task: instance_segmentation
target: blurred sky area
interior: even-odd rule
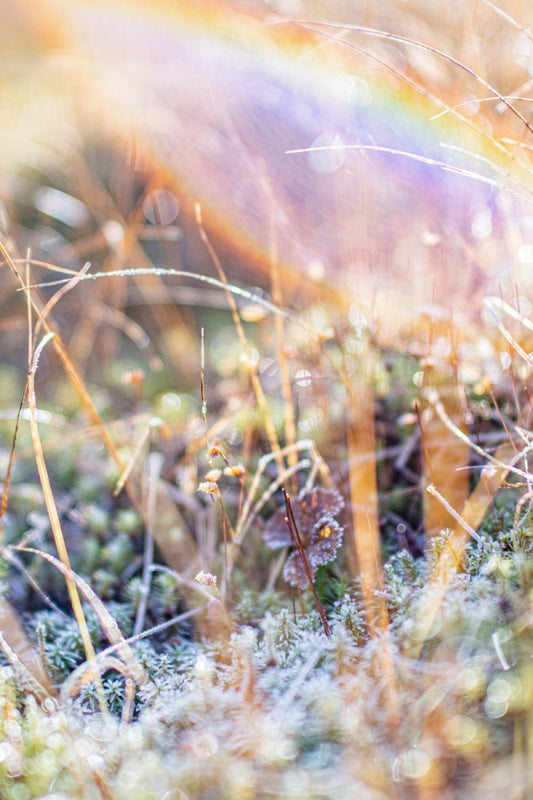
[[[227,2],[153,3],[31,1],[13,3],[3,0],[0,48],[3,65],[0,87],[0,188],[7,198],[11,181],[29,170],[68,169],[69,158],[88,138],[135,142],[135,158],[156,164],[166,181],[159,211],[173,223],[181,203],[201,203],[206,223],[226,248],[265,276],[274,254],[294,283],[336,286],[341,294],[387,320],[392,309],[398,320],[427,305],[471,316],[479,312],[485,294],[527,294],[533,257],[529,112],[533,46],[524,30],[532,13],[527,4],[510,2],[506,18],[484,3],[377,3],[317,3],[295,0],[233,4]],[[83,210],[74,203],[69,205],[72,225]],[[68,192],[76,200],[75,185]]]

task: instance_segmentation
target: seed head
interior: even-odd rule
[[[216,587],[217,583],[217,577],[210,573],[206,572],[202,570],[195,576],[195,580],[200,584],[204,585],[208,585]]]

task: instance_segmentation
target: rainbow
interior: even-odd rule
[[[145,153],[155,160],[170,183],[193,202],[199,202],[212,232],[250,265],[252,282],[255,269],[268,273],[273,251],[296,286],[335,285],[349,304],[356,302],[389,314],[392,306],[398,321],[416,308],[435,308],[437,312],[478,313],[485,294],[515,292],[516,283],[527,288],[533,249],[527,223],[532,216],[527,185],[529,173],[499,142],[500,131],[487,130],[488,118],[480,116],[489,105],[437,114],[466,99],[460,89],[438,101],[406,71],[386,66],[369,33],[349,41],[339,29],[287,22],[234,8],[226,2],[164,3],[76,3],[48,0],[46,6],[63,32],[63,47],[82,55],[90,68],[90,90],[105,98],[105,124],[121,132],[133,129]],[[512,217],[517,252],[510,249],[507,228]]]

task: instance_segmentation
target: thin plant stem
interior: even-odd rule
[[[202,240],[218,273],[220,281],[226,290],[227,300],[246,361],[246,366],[258,405],[263,415],[266,432],[279,469],[283,470],[283,462],[280,452],[280,447],[277,435],[268,407],[262,386],[258,376],[255,361],[250,349],[232,292],[229,289],[229,284],[219,259],[203,227],[200,204],[195,204],[196,218]]]
[[[298,553],[301,559],[309,585],[313,595],[322,623],[326,636],[331,636],[331,630],[324,611],[315,589],[311,572],[297,525],[292,507],[290,495],[282,488],[287,512],[286,521],[294,548]],[[296,557],[296,566],[299,560]],[[297,582],[298,587],[300,582]]]

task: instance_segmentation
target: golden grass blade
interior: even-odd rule
[[[478,535],[477,531],[470,526],[453,507],[447,500],[436,488],[433,484],[427,486],[426,491],[442,505],[448,513],[468,534],[473,540],[480,542],[482,538]]]
[[[352,376],[343,375],[346,391],[347,438],[350,496],[352,523],[352,569],[360,574],[367,623],[371,635],[380,638],[380,646],[376,652],[374,668],[384,685],[384,700],[391,729],[395,729],[398,717],[395,672],[390,637],[388,612],[383,595],[383,585],[379,523],[377,481],[377,466],[375,440],[373,358],[370,345],[367,341],[359,357],[359,362]]]
[[[35,351],[31,367],[28,374],[28,403],[30,411],[30,425],[36,465],[43,493],[44,500],[50,523],[55,545],[60,559],[67,571],[65,573],[68,592],[74,615],[80,631],[86,655],[88,660],[94,659],[95,653],[92,643],[76,586],[70,575],[70,561],[47,469],[38,426],[35,393],[35,375],[38,365],[39,358],[45,345],[53,338],[54,333],[47,333]],[[103,711],[107,710],[103,686],[100,681],[98,687],[99,701]]]
[[[31,316],[32,304],[31,293],[26,284],[22,284],[26,292],[28,315],[28,353],[29,365],[27,381],[27,392],[30,415],[30,427],[36,465],[55,544],[60,558],[66,567],[70,568],[68,552],[61,527],[59,516],[50,483],[38,427],[35,393],[35,377],[41,353],[48,342],[54,338],[54,333],[49,330],[31,355],[35,334],[46,324],[46,317],[56,304],[77,282],[80,277],[87,272],[90,265],[86,264],[66,285],[56,292],[40,312],[37,322],[33,331]],[[67,576],[67,589],[75,618],[79,628],[86,655],[89,660],[94,659],[95,654],[77,589],[74,583]],[[97,689],[100,706],[103,712],[108,712],[101,678],[97,676]]]
[[[0,630],[0,649],[9,663],[19,675],[22,683],[26,690],[35,696],[38,701],[42,702],[50,694],[47,690],[35,677],[27,668],[18,655],[5,638]]]
[[[528,366],[530,371],[533,366],[533,360],[528,352],[527,354],[507,328],[506,328],[497,314],[495,308],[495,304],[490,297],[485,299],[485,304],[492,316],[498,329],[502,335],[509,344]],[[505,304],[504,310],[510,308]],[[520,321],[523,321],[523,317],[519,316]]]
[[[22,671],[28,680],[31,692],[40,700],[55,693],[48,675],[40,657],[30,642],[19,622],[15,611],[4,597],[0,597],[0,628],[2,639],[2,649],[7,658],[18,671]]]
[[[0,546],[3,541],[3,518],[7,510],[12,471],[13,469],[16,445],[21,416],[27,392],[27,383],[26,381],[19,405],[16,417],[15,427],[12,439],[10,452],[2,496],[0,503]]]
[[[368,624],[373,632],[387,627],[387,616],[384,602],[377,612],[374,604],[375,592],[382,591],[380,543],[376,469],[374,415],[374,389],[367,373],[369,357],[361,356],[361,363],[357,368],[357,374],[345,379],[347,394],[347,433],[350,497],[351,502],[353,534],[352,545],[352,571],[361,575]]]
[[[13,259],[0,240],[0,252],[20,284],[22,289],[28,292],[28,299],[33,309],[40,317],[42,326],[46,333],[54,333],[52,344],[61,361],[66,374],[70,381],[90,421],[100,433],[102,439],[111,456],[122,473],[124,465],[104,424],[87,390],[83,379],[76,368],[67,351],[58,332],[54,331],[49,322],[41,316],[41,310],[34,296],[29,291],[32,286],[26,286]],[[141,509],[136,489],[131,481],[126,481],[125,488],[132,503],[136,509]],[[75,283],[91,277],[85,274],[76,273],[74,279]],[[73,279],[67,281],[69,285]]]
[[[512,443],[505,441],[497,450],[495,455],[497,462],[505,466],[487,465],[483,471],[476,487],[469,497],[461,513],[461,523],[455,523],[452,529],[446,545],[431,575],[426,588],[418,604],[418,610],[414,615],[413,628],[405,646],[405,652],[414,658],[418,657],[432,627],[441,604],[454,577],[461,568],[461,562],[466,547],[471,538],[463,523],[473,530],[478,529],[496,493],[506,478],[510,468],[504,465],[506,461],[512,462],[517,456]]]
[[[440,418],[454,435],[462,440],[474,451],[480,455],[489,463],[498,468],[503,469],[521,478],[524,482],[529,483],[530,479],[528,472],[515,466],[533,447],[533,441],[531,441],[519,452],[512,441],[508,442],[513,446],[513,457],[508,459],[506,463],[498,456],[499,448],[493,456],[478,445],[459,428],[455,424],[449,417],[436,391],[428,397]]]
[[[464,416],[458,383],[452,365],[442,360],[438,360],[431,367],[427,367],[424,374],[422,412],[420,416],[421,432],[423,443],[423,485],[433,484],[440,493],[446,498],[453,508],[463,508],[469,493],[469,474],[467,470],[470,450],[468,442],[462,437],[456,435],[455,431],[464,432]],[[430,493],[425,493],[423,498],[424,530],[427,542],[434,536],[454,524],[454,519],[436,497]],[[453,424],[453,428],[449,426],[432,403],[437,391],[444,395],[446,401],[447,417]]]

